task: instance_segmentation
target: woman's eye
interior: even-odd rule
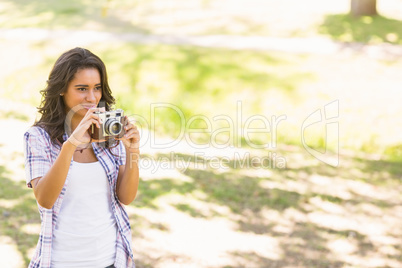
[[[96,91],[97,90],[101,91],[103,89],[100,87],[96,87]]]
[[[85,91],[87,89],[85,88],[78,88],[79,91]]]

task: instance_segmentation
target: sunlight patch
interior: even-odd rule
[[[35,235],[39,234],[41,229],[41,225],[39,223],[37,224],[25,224],[21,227],[21,231],[27,234],[30,234]]]
[[[17,246],[15,242],[11,237],[5,236],[0,236],[0,267],[22,267],[24,266],[24,262],[20,252],[18,250]]]

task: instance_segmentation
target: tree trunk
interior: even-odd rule
[[[376,4],[376,0],[351,0],[351,14],[356,17],[363,16],[370,16],[377,15]]]

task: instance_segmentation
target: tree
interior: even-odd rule
[[[351,14],[356,17],[363,16],[370,16],[377,15],[376,2],[376,0],[351,0]]]

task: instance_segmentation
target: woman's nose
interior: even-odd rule
[[[92,101],[96,101],[96,99],[95,95],[94,90],[88,90],[88,93],[86,97],[86,100],[90,102]]]

